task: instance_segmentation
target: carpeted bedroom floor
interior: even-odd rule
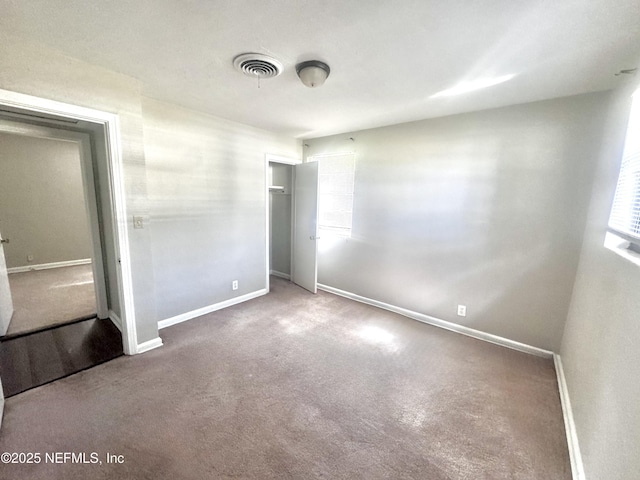
[[[0,439],[0,452],[40,452],[41,463],[25,465],[0,464],[0,478],[58,479],[115,478],[158,479],[448,479],[571,479],[570,468],[553,362],[486,343],[323,292],[315,296],[281,279],[273,278],[271,294],[160,331],[165,346],[135,357],[124,357],[8,399]],[[88,462],[97,459],[97,464],[50,463],[45,455],[57,452],[84,453]],[[119,462],[107,463],[107,455],[120,455]]]

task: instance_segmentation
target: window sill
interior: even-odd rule
[[[605,238],[604,246],[616,254],[638,266],[640,266],[640,254],[633,251],[629,249],[629,242],[626,240],[610,232],[607,232]]]

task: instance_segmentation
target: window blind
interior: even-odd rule
[[[634,95],[626,136],[620,172],[609,221],[609,228],[615,232],[623,235],[635,243],[640,240],[640,92]]]
[[[355,169],[355,153],[346,153],[343,154],[317,155],[309,158],[309,161],[319,161],[318,225],[319,229],[329,233],[350,237],[352,228]]]

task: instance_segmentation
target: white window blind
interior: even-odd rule
[[[631,109],[620,172],[613,204],[609,220],[609,228],[615,232],[621,234],[626,238],[634,243],[640,242],[640,93],[636,92]]]
[[[309,161],[318,161],[319,165],[318,222],[319,229],[325,233],[332,233],[338,235],[350,237],[352,228],[355,169],[355,153],[344,153],[342,154],[318,155],[309,158]]]

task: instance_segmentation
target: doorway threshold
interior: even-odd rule
[[[77,320],[75,322],[9,338],[3,337],[0,341],[0,375],[5,396],[9,397],[82,371],[123,355],[122,335],[110,319],[89,318]]]

